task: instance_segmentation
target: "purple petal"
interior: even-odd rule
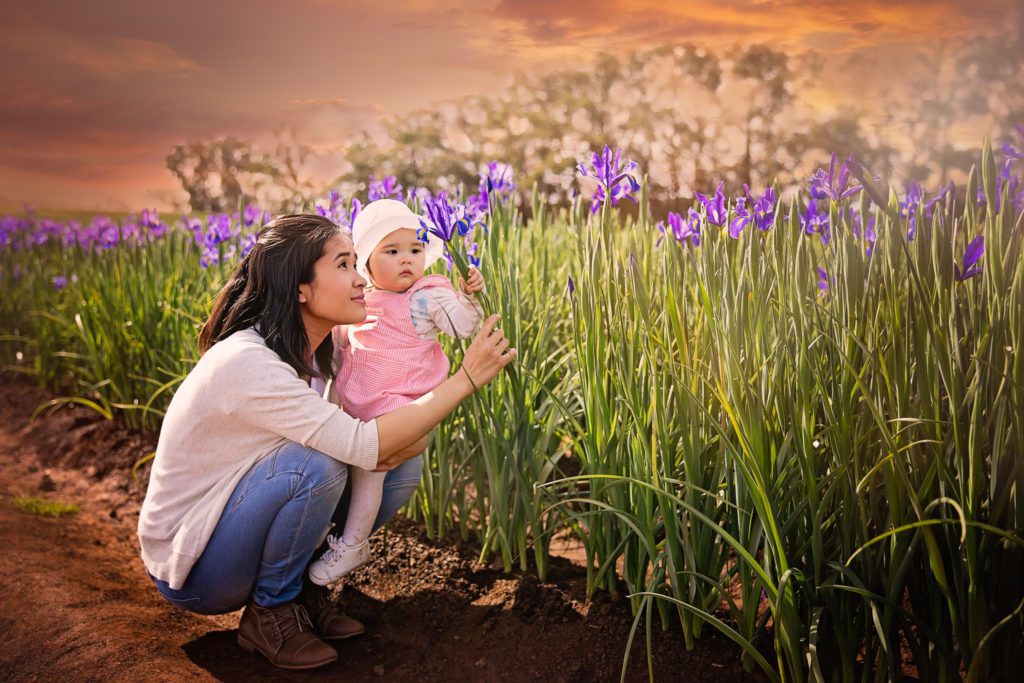
[[[963,263],[965,270],[974,266],[984,253],[984,236],[978,236],[968,244],[963,257]]]

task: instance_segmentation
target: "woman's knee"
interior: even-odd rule
[[[408,460],[387,473],[384,483],[384,489],[406,489],[410,484],[414,490],[421,478],[422,466],[422,455],[418,455]]]

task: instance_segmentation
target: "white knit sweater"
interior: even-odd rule
[[[172,589],[180,589],[208,542],[226,504],[241,478],[253,465],[288,440],[303,444],[344,462],[371,470],[377,463],[378,441],[376,421],[360,422],[321,397],[296,372],[265,344],[264,338],[251,328],[234,334],[211,347],[177,389],[163,421],[146,497],[140,512],[138,531],[144,565],[153,576],[167,582]]]

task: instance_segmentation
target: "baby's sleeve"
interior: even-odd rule
[[[418,291],[413,294],[410,301],[410,311],[414,327],[422,338],[435,338],[438,332],[461,338],[467,338],[472,335],[483,316],[482,306],[475,298],[442,287],[430,287]]]

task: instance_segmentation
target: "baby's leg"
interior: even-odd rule
[[[344,529],[343,534],[343,542],[348,545],[356,545],[368,539],[379,510],[382,497],[383,485],[386,472],[375,472],[352,466],[350,470],[350,478],[352,489],[352,494]]]
[[[308,567],[310,580],[317,585],[328,585],[370,560],[368,538],[381,504],[383,485],[386,472],[374,472],[350,466],[349,473],[352,484],[352,494],[344,530],[340,538],[336,536],[328,536],[327,541],[330,548]]]

